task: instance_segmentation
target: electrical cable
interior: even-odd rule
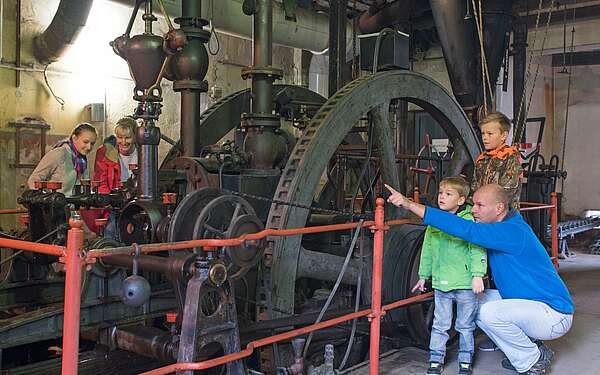
[[[318,324],[322,319],[331,302],[337,291],[347,268],[350,260],[358,238],[359,233],[361,232],[362,224],[365,221],[362,218],[358,227],[356,227],[352,241],[347,253],[343,264],[337,279],[333,288],[329,296],[319,314],[314,324]],[[303,356],[305,358],[307,354],[314,332],[311,332],[307,338],[306,343],[304,347]]]
[[[47,75],[47,69],[49,65],[50,64],[45,65],[43,72],[45,82],[47,87],[54,98],[61,106],[64,106],[65,104],[65,100],[62,98],[56,95],[53,90],[49,83]]]
[[[575,23],[575,17],[576,9],[574,6],[573,11],[573,25],[571,33],[570,62],[571,69],[569,69],[568,79],[567,94],[566,102],[565,119],[562,147],[561,163],[561,167],[560,169],[564,171],[564,167],[566,152],[567,132],[568,128],[569,112],[569,106],[571,90],[572,79],[573,65],[574,45]],[[564,193],[564,184],[565,178],[561,178],[561,193]]]
[[[363,254],[363,244],[364,242],[362,237],[364,237],[362,230],[361,232],[361,242],[359,245],[359,271],[357,279],[356,296],[355,301],[354,312],[357,313],[360,307],[360,302],[362,282],[362,276],[364,263]],[[352,322],[352,327],[350,335],[349,340],[345,353],[341,362],[338,368],[338,371],[341,371],[345,366],[350,354],[353,345],[354,337],[356,333],[357,323],[357,317]]]

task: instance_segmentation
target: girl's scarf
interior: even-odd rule
[[[73,143],[71,139],[67,139],[59,142],[55,144],[53,148],[57,148],[62,146],[68,143],[71,154],[72,160],[77,176],[78,180],[87,168],[87,156],[80,154]]]

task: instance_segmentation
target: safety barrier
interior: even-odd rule
[[[270,236],[285,236],[343,230],[363,227],[371,229],[374,233],[372,299],[372,304],[370,309],[360,311],[273,336],[250,342],[244,350],[206,361],[194,363],[177,363],[143,373],[143,375],[156,375],[188,370],[203,370],[250,356],[256,348],[259,348],[358,318],[367,317],[370,322],[370,357],[369,374],[378,375],[379,358],[380,322],[386,311],[418,302],[432,297],[432,293],[427,293],[381,306],[381,292],[384,232],[392,225],[412,223],[411,219],[392,220],[384,223],[384,200],[379,197],[376,201],[375,220],[361,222],[279,230],[269,229],[231,239],[206,239],[157,244],[151,244],[84,251],[83,246],[84,238],[82,221],[74,218],[69,220],[70,228],[68,234],[66,247],[32,242],[0,238],[0,247],[29,251],[58,256],[61,262],[65,263],[66,272],[64,302],[62,365],[62,375],[77,375],[78,365],[81,283],[83,268],[102,257],[120,254],[134,255],[137,247],[141,253],[150,253],[171,250],[179,250],[199,247],[206,251],[212,251],[219,247],[240,245],[247,241],[253,241]],[[528,207],[522,210],[550,209],[552,213],[552,258],[556,268],[558,255],[557,214],[557,196],[552,192],[552,204],[522,203]],[[6,213],[14,210],[2,210]]]

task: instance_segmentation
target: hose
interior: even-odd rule
[[[345,273],[351,257],[359,235],[364,219],[360,219],[360,225],[355,229],[353,238],[342,267],[339,274],[335,284],[329,296],[319,314],[314,324],[318,324],[322,319],[325,313],[332,301]],[[305,345],[303,353],[303,357],[305,358],[308,352],[309,347],[313,336],[313,332],[311,332],[308,337]]]

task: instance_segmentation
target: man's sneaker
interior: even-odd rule
[[[492,352],[498,350],[500,350],[499,349],[495,343],[490,339],[488,338],[480,343],[478,347],[479,350],[481,351],[488,352]]]
[[[529,375],[541,375],[546,373],[546,372],[550,367],[550,361],[548,360],[542,355],[538,360],[529,370],[522,374]]]
[[[429,375],[437,375],[442,374],[443,369],[443,365],[441,363],[431,361],[433,362],[429,362],[429,366],[426,374]]]
[[[516,370],[512,365],[508,358],[506,357],[504,357],[501,362],[502,367],[508,370],[516,371]]]
[[[552,361],[554,354],[554,352],[541,341],[536,341],[536,345],[537,344],[543,358],[549,361],[550,362]]]
[[[470,363],[466,363],[463,362],[459,363],[459,370],[458,374],[461,375],[471,375],[472,373],[472,364]]]
[[[548,360],[549,364],[552,360],[554,355],[554,352],[549,348],[541,341],[537,340],[533,340],[538,346],[539,349],[541,353],[541,355],[540,359]],[[501,363],[503,368],[515,371],[515,369],[510,362],[507,357],[504,357]]]

